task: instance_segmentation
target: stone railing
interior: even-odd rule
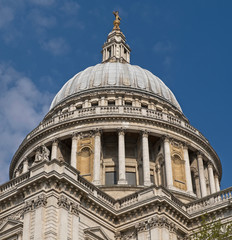
[[[16,188],[17,186],[18,185],[23,182],[27,180],[28,178],[29,180],[30,174],[28,171],[27,173],[23,174],[18,177],[13,179],[6,183],[0,186],[0,193],[2,194],[6,192],[8,192]]]
[[[94,107],[81,109],[77,109],[73,111],[67,112],[53,117],[53,118],[43,122],[29,134],[28,133],[27,139],[28,139],[40,131],[49,127],[55,124],[61,123],[72,119],[86,117],[86,116],[101,115],[101,116],[108,115],[122,115],[120,114],[127,115],[140,116],[158,120],[166,121],[167,122],[176,125],[185,129],[197,135],[205,141],[208,142],[208,141],[200,132],[185,121],[173,116],[169,114],[154,110],[135,107],[129,106],[107,106],[101,107],[97,106],[99,107]]]
[[[219,192],[215,193],[200,199],[190,203],[186,205],[186,209],[189,214],[195,213],[197,212],[204,211],[212,207],[212,206],[219,205],[223,203],[227,203],[231,201],[232,201],[232,187],[228,188]]]

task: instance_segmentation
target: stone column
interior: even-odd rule
[[[52,143],[52,149],[51,156],[51,160],[56,159],[57,159],[58,145],[58,140],[56,139],[54,139]]]
[[[191,174],[190,165],[189,158],[188,147],[186,146],[184,146],[183,149],[184,158],[185,162],[185,169],[186,177],[187,191],[188,193],[193,194],[193,190],[192,183]]]
[[[93,175],[93,183],[96,185],[100,185],[100,167],[101,147],[101,134],[99,130],[96,130],[94,138],[94,164]]]
[[[170,146],[169,139],[166,137],[164,140],[164,147],[165,163],[165,170],[166,180],[167,188],[173,188],[173,181],[172,164],[171,159]]]
[[[18,177],[19,175],[19,170],[17,168],[15,172],[15,177]]]
[[[157,180],[157,186],[160,186],[162,184],[161,175],[161,168],[160,164],[157,164],[156,168]]]
[[[208,172],[209,176],[210,190],[211,194],[215,193],[216,192],[215,183],[214,175],[213,170],[213,166],[211,162],[209,162],[208,165]]]
[[[125,133],[123,129],[120,129],[118,132],[118,155],[119,173],[119,177],[118,184],[127,184],[126,178],[125,163]]]
[[[70,164],[72,167],[76,169],[77,162],[76,157],[77,159],[77,149],[78,137],[76,133],[75,132],[72,136],[72,140],[71,153],[71,157]]]
[[[149,186],[151,185],[150,174],[150,164],[149,151],[148,134],[145,130],[142,135],[142,139],[143,155],[143,172],[144,186]]]
[[[214,177],[215,177],[215,183],[216,191],[219,192],[220,191],[220,187],[218,175],[216,173]]]
[[[26,157],[23,162],[23,173],[24,173],[28,171],[28,158]]]
[[[198,167],[199,173],[200,184],[201,192],[201,196],[204,197],[207,195],[206,183],[205,179],[204,168],[202,155],[199,153],[197,156]]]

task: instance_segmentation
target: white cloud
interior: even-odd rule
[[[63,7],[62,5],[61,9],[65,14],[69,15],[73,15],[77,14],[78,10],[80,9],[80,5],[77,3],[73,1],[65,1]]]
[[[40,11],[36,9],[34,9],[34,11],[33,9],[29,15],[29,19],[31,19],[34,23],[35,25],[39,27],[50,28],[56,25],[56,18],[53,16],[47,16]]]
[[[0,29],[8,26],[8,24],[12,22],[14,19],[14,12],[12,8],[5,6],[7,7],[2,6],[2,8],[0,5]]]
[[[59,37],[60,38],[54,38],[47,41],[43,41],[41,44],[42,48],[47,51],[57,56],[57,55],[61,55],[65,54],[69,51],[69,47],[65,40],[63,38]]]
[[[30,2],[41,6],[50,6],[54,4],[55,2],[55,0],[30,0]]]
[[[18,72],[13,68],[6,64],[0,64],[0,86],[1,90],[0,101],[0,134],[1,138],[0,143],[0,161],[1,165],[0,172],[0,183],[5,182],[8,178],[8,169],[11,159],[17,148],[22,141],[29,132],[38,125],[47,111],[48,111],[51,100],[51,95],[47,93],[41,93],[38,89],[31,80],[31,79]]]
[[[153,47],[153,51],[157,53],[165,53],[169,52],[173,50],[173,46],[171,42],[167,41],[160,41],[156,43]]]

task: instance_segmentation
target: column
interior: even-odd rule
[[[58,145],[58,140],[56,139],[54,139],[52,143],[52,149],[51,156],[51,160],[56,159],[57,159]]]
[[[19,170],[17,168],[15,172],[15,177],[18,177],[19,175]]]
[[[28,171],[28,158],[26,157],[23,162],[23,173],[24,173]]]
[[[148,134],[145,130],[142,135],[142,139],[143,155],[143,172],[144,186],[149,186],[151,185],[150,174],[150,164],[149,151]]]
[[[157,164],[156,168],[156,172],[157,178],[156,177],[157,181],[156,183],[158,187],[159,186],[162,184],[161,175],[161,168],[160,164]]]
[[[220,191],[220,187],[218,175],[216,173],[215,175],[215,183],[216,191],[219,192]]]
[[[173,186],[173,182],[172,165],[171,159],[170,146],[169,139],[166,137],[164,140],[164,147],[165,163],[165,170],[166,180],[167,188],[172,188]]]
[[[119,173],[119,177],[118,184],[127,184],[126,178],[125,163],[125,133],[123,129],[120,129],[118,133],[118,155]]]
[[[77,154],[77,149],[78,137],[77,133],[73,133],[72,138],[71,154],[71,158],[70,163],[71,166],[76,169],[77,168],[76,164],[77,165],[76,161],[78,160],[76,160]]]
[[[191,177],[190,163],[189,158],[188,147],[186,146],[184,146],[183,149],[184,158],[185,162],[185,169],[186,177],[187,191],[188,193],[193,194],[192,180]]]
[[[101,149],[101,134],[99,130],[96,130],[94,137],[94,164],[93,175],[93,183],[96,185],[100,185],[100,165]]]
[[[211,194],[215,193],[216,192],[215,183],[214,175],[213,170],[213,166],[211,162],[209,162],[208,165],[208,172],[209,176],[210,190]]]
[[[198,166],[199,174],[200,184],[201,192],[201,196],[204,197],[207,195],[207,192],[205,179],[204,168],[202,155],[200,154],[198,154],[197,157]]]

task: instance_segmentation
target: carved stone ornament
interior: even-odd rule
[[[149,229],[149,226],[148,221],[144,221],[146,222],[141,222],[137,224],[136,223],[135,229],[136,227],[138,233],[139,232],[145,231]]]
[[[61,207],[72,213],[76,215],[79,215],[79,208],[78,204],[75,203],[70,201],[69,199],[68,201],[68,198],[62,195],[58,198],[58,199],[57,203],[59,207]]]
[[[23,213],[25,214],[26,212],[34,210],[34,209],[42,206],[46,206],[47,202],[47,198],[45,194],[40,194],[42,195],[39,195],[36,199],[27,201],[26,203],[25,201],[25,205],[23,209]]]
[[[49,161],[49,157],[50,153],[49,149],[44,145],[41,146],[41,147],[36,150],[35,159],[35,163],[41,162],[41,161],[45,160]]]

